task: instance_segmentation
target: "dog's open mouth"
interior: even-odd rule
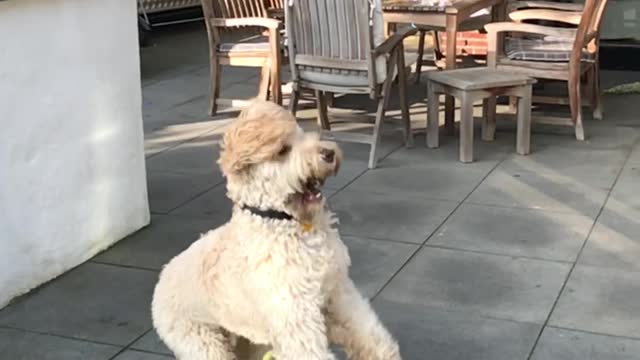
[[[310,204],[320,202],[323,197],[320,187],[324,184],[324,179],[312,178],[307,180],[304,186],[304,191],[302,194],[302,202]]]

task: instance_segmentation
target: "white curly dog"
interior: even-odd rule
[[[350,359],[365,360],[401,360],[399,347],[347,275],[351,260],[335,226],[336,218],[326,207],[320,188],[327,177],[337,173],[341,160],[341,152],[335,143],[320,141],[318,134],[303,132],[291,114],[274,104],[258,100],[242,113],[224,135],[219,163],[227,182],[227,194],[234,204],[232,217],[226,224],[205,234],[186,250],[171,260],[161,272],[152,303],[153,322],[159,336],[180,360],[228,360],[243,359],[237,349],[238,339],[245,339],[254,344],[265,344],[272,347],[276,360],[322,360],[335,359],[329,347],[330,343],[342,345]]]

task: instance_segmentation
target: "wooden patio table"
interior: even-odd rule
[[[445,69],[454,69],[456,65],[456,39],[460,24],[471,17],[476,12],[489,7],[492,7],[492,22],[503,21],[506,17],[506,0],[450,0],[449,4],[442,6],[435,1],[407,0],[383,0],[384,23],[404,23],[429,26],[443,29],[446,33],[446,55]],[[453,96],[447,96],[445,102],[445,131],[451,135],[454,131],[454,100]]]

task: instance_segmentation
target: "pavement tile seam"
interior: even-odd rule
[[[362,238],[368,240],[379,242],[393,243],[407,245],[419,245],[419,244],[412,242],[392,239],[382,238],[372,237],[368,235],[367,236],[357,235],[347,233],[340,231],[340,236],[342,237],[357,238]],[[338,225],[338,229],[339,231],[339,227]]]
[[[152,268],[136,266],[114,263],[106,261],[98,260],[89,260],[90,264],[91,263],[110,266],[128,269],[131,269],[147,271],[157,273],[161,272],[160,271],[160,270]],[[107,251],[108,249],[104,250]]]
[[[13,326],[9,326],[0,324],[0,328],[18,331],[22,332],[53,337],[57,338],[70,340],[93,344],[110,346],[120,348],[122,348],[122,345],[105,342],[70,336],[58,334],[57,333],[45,332],[27,329],[22,328]]]
[[[456,200],[448,199],[441,197],[431,196],[427,195],[427,196],[421,194],[417,192],[405,196],[408,198],[418,198],[422,200],[435,201],[444,202],[448,202],[463,203]],[[369,189],[360,189],[356,186],[349,189],[349,191],[356,193],[366,194],[383,195],[387,196],[390,195],[394,195],[393,192],[387,192],[383,190]],[[471,194],[482,182],[485,178],[483,178],[479,183],[475,185],[473,189],[470,193],[466,195],[463,201],[467,199]],[[478,205],[484,205],[483,203]]]
[[[496,163],[492,169],[486,173],[483,177],[466,196],[463,200],[458,203],[455,207],[427,237],[422,244],[415,249],[415,250],[406,260],[389,278],[371,298],[373,300],[377,298],[384,290],[415,257],[426,245],[431,238],[437,233],[439,232],[442,227],[464,203],[471,195],[493,172],[504,160],[504,158]]]
[[[131,346],[141,339],[146,335],[153,330],[153,327],[145,331],[140,335],[131,341],[118,352],[112,356],[109,360],[112,360],[116,358],[123,353],[130,349]]]
[[[434,230],[433,232],[428,233],[424,240],[420,241],[413,242],[409,241],[402,241],[394,239],[388,238],[384,238],[378,237],[374,235],[366,235],[366,238],[382,241],[401,243],[416,245],[422,245],[431,238],[452,215],[463,203],[458,201],[438,199],[424,198],[420,198],[423,200],[427,200],[433,203],[442,203],[455,204],[455,207],[451,211]],[[358,237],[362,237],[362,234],[354,233],[348,231],[340,230],[340,234],[343,236]],[[368,190],[367,193],[371,193],[379,195],[388,195],[390,194],[370,192]],[[365,191],[357,191],[349,190],[358,193],[365,193]],[[329,203],[329,210],[333,211],[330,205]],[[407,196],[406,199],[410,199]]]
[[[539,343],[545,328],[548,327],[552,315],[557,307],[559,302],[576,267],[589,239],[591,236],[600,216],[603,212],[610,197],[631,155],[632,151],[631,149],[640,142],[640,139],[636,139],[634,144],[628,152],[623,165],[619,170],[612,185],[608,190],[605,198],[591,226],[585,239],[582,244],[572,265],[568,272],[552,306],[548,313],[544,323],[527,358],[527,360],[531,359]]]
[[[166,353],[159,352],[141,349],[133,347],[129,347],[131,348],[128,348],[124,351],[128,350],[143,353],[154,355],[156,355],[169,358],[173,358],[173,356]]]
[[[171,355],[149,351],[132,348],[128,348],[130,349],[126,349],[122,352],[119,352],[118,355],[123,355],[121,354],[129,352],[147,354],[156,356],[169,359],[176,359]],[[117,356],[109,359],[110,360],[117,360]]]
[[[549,259],[537,257],[514,255],[510,255],[502,253],[478,250],[473,250],[465,249],[449,246],[438,245],[434,245],[426,243],[423,247],[430,248],[457,251],[468,253],[488,255],[504,257],[514,259],[523,259],[554,263],[565,264],[573,264],[573,261],[566,261],[553,259]]]
[[[467,310],[463,310],[449,309],[438,307],[426,305],[422,305],[420,309],[424,309],[426,313],[430,310],[441,313],[450,314],[463,314],[471,318],[480,319],[493,320],[503,322],[507,322],[516,324],[520,324],[533,325],[542,328],[542,324],[534,322],[529,321],[515,320],[511,318],[506,318],[488,315],[488,314],[473,312]],[[370,301],[375,304],[376,300],[373,297]]]
[[[210,188],[198,194],[184,202],[180,204],[166,213],[162,213],[152,212],[152,214],[161,215],[172,216],[178,218],[200,218],[207,219],[211,217],[206,214],[182,214],[177,211],[181,208],[198,199],[207,195],[210,191],[214,191],[221,187],[225,187],[226,183],[224,179],[214,185]]]
[[[224,180],[220,180],[222,181],[217,182],[213,185],[208,187],[202,191],[177,204],[177,205],[165,212],[156,211],[152,211],[151,214],[158,215],[168,215],[190,202],[203,195],[209,191],[215,188],[224,182]],[[170,171],[160,171],[151,169],[149,170],[158,173],[163,173],[183,175],[191,175],[190,173]]]
[[[595,219],[598,213],[594,214],[584,213],[577,210],[568,210],[550,209],[537,207],[517,206],[519,205],[512,206],[504,205],[490,204],[479,202],[471,201],[467,201],[466,204],[481,206],[487,206],[498,207],[507,209],[530,210],[535,210],[547,212],[560,214],[575,215],[581,215]]]
[[[568,327],[553,325],[549,325],[545,327],[547,328],[556,329],[569,331],[579,333],[588,334],[606,337],[616,339],[625,339],[629,340],[640,341],[640,337],[638,337],[615,335],[593,331],[589,331],[581,329],[576,329]]]
[[[534,212],[541,212],[554,214],[574,215],[578,214],[587,217],[591,218],[595,218],[595,216],[591,216],[587,214],[581,213],[576,210],[562,210],[551,208],[550,209],[544,208],[534,207],[518,206],[514,206],[494,204],[486,204],[481,202],[469,201],[465,201],[465,204],[473,205],[477,206],[497,208],[502,209],[511,209],[524,210]]]
[[[362,176],[369,171],[369,169],[365,169],[362,171],[352,179],[335,191],[329,198],[330,199],[334,198],[341,192],[350,185]]]
[[[199,100],[204,99],[208,96],[205,94],[200,94],[202,95],[197,95],[191,98],[181,101],[170,106],[167,110],[175,109],[175,108],[192,103]]]
[[[214,185],[200,192],[180,203],[176,206],[168,211],[167,212],[165,215],[171,214],[175,211],[193,201],[201,196],[205,195],[207,193],[225,182],[226,181],[222,180]]]
[[[209,64],[203,64],[205,65],[200,65],[192,67],[190,67],[185,71],[176,73],[172,73],[170,77],[168,78],[160,78],[158,79],[145,82],[141,89],[143,89],[147,87],[167,80],[185,75],[193,74],[205,68],[209,68]]]

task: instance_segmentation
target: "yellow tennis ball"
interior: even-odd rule
[[[268,352],[264,355],[264,356],[262,360],[275,360],[275,359],[272,352],[270,351]]]

